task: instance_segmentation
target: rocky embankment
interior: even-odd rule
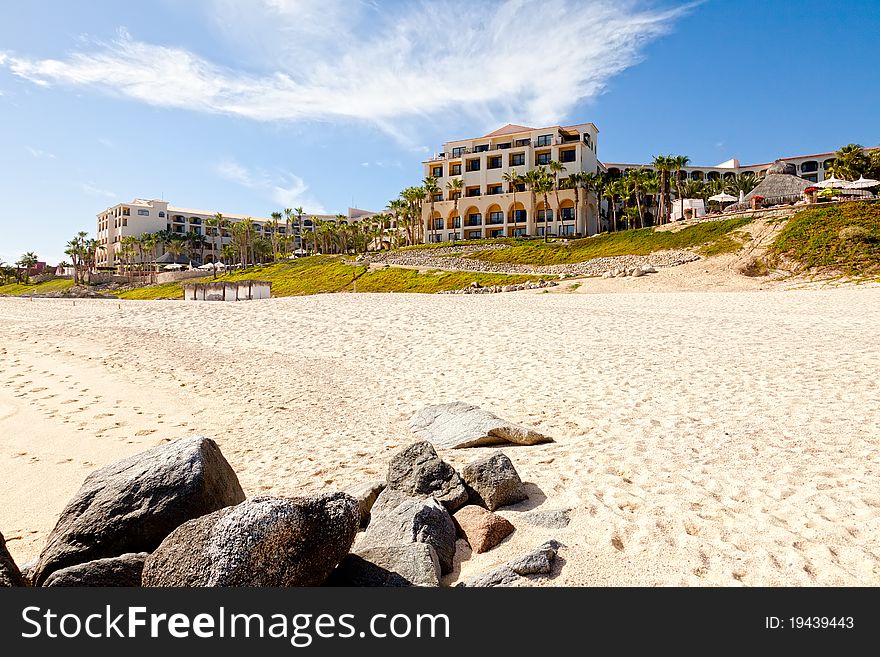
[[[414,415],[409,428],[419,440],[393,453],[384,480],[372,481],[341,491],[297,497],[246,497],[235,473],[214,441],[200,436],[179,439],[110,464],[91,473],[63,511],[38,559],[19,569],[10,555],[0,533],[0,586],[255,587],[326,586],[440,586],[441,577],[453,571],[458,549],[487,552],[517,530],[513,523],[493,511],[527,501],[529,495],[511,459],[499,450],[470,462],[459,472],[437,455],[434,444],[453,450],[488,444],[535,444],[552,440],[531,429],[510,423],[477,407],[459,402],[426,407]],[[549,537],[545,543],[489,572],[457,583],[461,586],[527,585],[530,576],[551,574],[561,544]]]
[[[643,271],[651,267],[658,269],[677,266],[700,259],[698,255],[688,251],[679,250],[659,251],[646,256],[629,255],[597,258],[578,263],[547,265],[533,265],[489,262],[464,256],[483,251],[503,250],[511,247],[502,244],[484,245],[466,245],[439,247],[435,249],[412,249],[364,255],[357,259],[360,264],[380,264],[412,268],[454,270],[493,273],[539,275],[551,275],[571,277],[599,277],[609,271],[620,270],[630,271],[639,268]]]

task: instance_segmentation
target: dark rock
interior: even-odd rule
[[[6,547],[6,542],[1,532],[0,534],[0,587],[24,587],[28,586],[28,582],[22,575],[14,560]]]
[[[458,587],[481,587],[504,586],[517,583],[520,579],[526,576],[540,574],[547,574],[551,572],[553,561],[557,558],[558,551],[562,544],[554,540],[549,540],[535,550],[509,561],[500,567],[482,575],[457,583]]]
[[[386,487],[385,481],[372,481],[353,486],[344,491],[356,499],[357,499],[359,504],[360,526],[365,527],[369,522],[372,508],[378,497]]]
[[[503,506],[517,503],[528,498],[527,494],[520,478],[510,459],[500,451],[468,464],[462,469],[462,477],[465,482],[472,502],[484,506],[491,511]]]
[[[371,509],[371,520],[383,516],[405,501],[413,499],[426,499],[423,497],[416,498],[402,491],[393,489],[386,487],[378,496],[374,504]]]
[[[428,406],[415,413],[410,420],[410,429],[419,437],[432,443],[438,447],[448,449],[507,443],[530,445],[546,442],[552,442],[552,439],[532,429],[505,421],[495,415],[476,406],[462,402],[448,403]]]
[[[514,531],[514,526],[506,519],[476,505],[469,505],[460,509],[454,514],[453,519],[458,530],[458,535],[466,540],[475,553],[483,553],[493,548]]]
[[[392,458],[388,468],[387,483],[389,489],[401,491],[412,497],[432,496],[451,512],[464,505],[468,498],[463,482],[452,466],[439,458],[430,442],[422,441],[410,445],[397,452]]]
[[[417,542],[403,545],[366,548],[346,556],[326,582],[326,586],[379,587],[439,586],[440,564],[434,548],[428,543]]]
[[[43,587],[140,587],[142,572],[147,553],[142,552],[125,554],[118,557],[100,559],[54,571],[43,583]]]
[[[179,587],[225,586],[263,587],[315,586],[323,583],[349,551],[358,529],[359,513],[357,500],[349,495],[338,492],[314,496],[288,499],[268,497],[258,497],[185,523],[172,532],[146,560],[142,580],[144,586]]]
[[[427,543],[433,547],[439,560],[442,575],[451,572],[453,568],[453,560],[455,552],[456,530],[451,517],[444,507],[433,498],[419,499],[410,498],[405,500],[389,511],[373,518],[358,546],[358,551],[368,548],[403,545],[415,542]]]
[[[34,575],[34,585],[40,585],[54,571],[73,565],[128,553],[153,551],[172,530],[186,521],[240,502],[245,498],[235,474],[214,441],[200,436],[193,436],[168,443],[110,464],[91,473],[77,493],[64,509],[41,554]]]

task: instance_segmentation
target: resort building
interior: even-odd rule
[[[752,164],[742,165],[738,159],[731,159],[714,166],[702,166],[690,165],[682,168],[682,179],[704,181],[730,178],[740,174],[750,172],[760,177],[764,177],[773,163]],[[831,176],[828,170],[835,160],[835,152],[826,152],[815,154],[781,158],[782,162],[793,165],[797,176],[814,183],[827,179]],[[607,173],[613,177],[621,175],[632,169],[643,169],[649,171],[656,171],[650,164],[644,164],[606,162],[601,165]],[[865,148],[866,153],[877,148]]]
[[[600,169],[597,157],[597,127],[591,123],[534,128],[510,124],[481,137],[451,141],[443,144],[443,151],[423,163],[424,175],[436,178],[439,189],[432,200],[423,204],[423,222],[426,241],[431,242],[527,235],[591,235],[597,232],[598,206],[595,196],[582,189],[561,189],[550,193],[548,208],[539,194],[535,199],[525,185],[513,183],[511,178],[553,161],[561,163],[564,169],[556,173],[560,180],[574,173],[597,173]],[[451,182],[461,178],[461,189],[454,189]]]
[[[164,200],[151,200],[136,198],[132,202],[117,204],[106,209],[97,215],[97,239],[103,248],[99,250],[97,263],[98,267],[111,267],[120,263],[119,253],[122,239],[127,236],[138,237],[145,234],[166,231],[183,236],[190,234],[205,236],[207,243],[205,261],[210,262],[220,259],[214,251],[215,247],[231,243],[230,225],[248,218],[253,221],[257,237],[271,237],[271,218],[222,213],[226,224],[219,245],[207,223],[217,212],[173,206]],[[338,219],[336,215],[303,214],[302,219],[302,230],[312,230],[316,222],[358,221],[372,217],[375,213],[350,207],[345,219]],[[297,237],[300,229],[296,215],[292,218],[291,233]],[[287,230],[286,222],[283,217],[279,222],[278,235],[285,235]],[[164,245],[158,244],[158,258],[164,254]],[[294,249],[301,249],[301,244],[297,238]]]

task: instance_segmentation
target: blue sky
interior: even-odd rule
[[[657,153],[680,153],[705,166],[736,156],[745,163],[835,149],[848,142],[880,145],[880,96],[876,66],[880,58],[880,12],[877,1],[710,0],[700,3],[624,0],[511,0],[396,2],[380,0],[145,0],[141,2],[31,0],[4,4],[0,36],[0,259],[10,262],[29,249],[53,263],[63,257],[64,242],[79,230],[94,231],[97,211],[136,196],[164,198],[177,205],[261,216],[283,207],[300,205],[313,212],[343,213],[349,205],[380,210],[401,188],[421,180],[421,161],[450,139],[481,135],[509,121],[536,126],[592,121],[600,128],[599,155],[605,161],[645,162]]]

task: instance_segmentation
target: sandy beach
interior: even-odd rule
[[[36,556],[66,502],[93,468],[168,440],[195,433],[215,437],[248,494],[288,495],[340,488],[384,476],[390,453],[413,440],[406,419],[424,404],[466,400],[554,437],[555,444],[504,448],[529,486],[530,501],[499,511],[518,528],[498,548],[476,556],[461,548],[458,568],[446,581],[480,573],[553,537],[565,545],[550,585],[880,585],[880,346],[880,288],[822,290],[641,293],[515,293],[477,296],[370,294],[325,295],[238,303],[136,302],[0,298],[0,477],[5,481],[0,528],[19,564]],[[571,523],[561,528],[528,525],[524,516],[534,511],[567,510]],[[443,451],[441,455],[458,468],[489,449]]]

